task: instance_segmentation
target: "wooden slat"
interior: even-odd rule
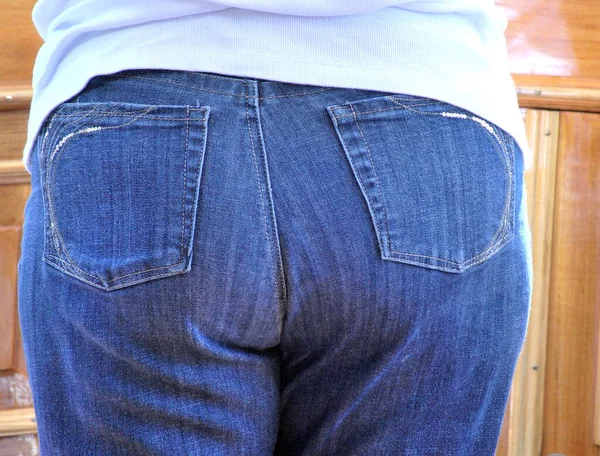
[[[30,79],[29,81],[2,81],[0,84],[0,111],[11,110],[26,109],[31,103],[33,93]]]
[[[523,85],[517,86],[519,105],[523,107],[534,108],[591,112],[600,112],[600,89],[593,89],[570,87],[549,87],[541,85]]]
[[[15,336],[14,341],[13,364],[12,368],[17,374],[27,376],[27,369],[23,343],[21,335],[20,324],[18,318],[15,321]]]
[[[15,321],[17,317],[17,264],[20,253],[20,238],[21,227],[0,227],[0,266],[0,369],[9,369],[13,367],[13,362],[15,331]]]
[[[27,129],[29,110],[0,111],[0,161],[8,159],[17,159],[22,158],[23,149],[26,141],[27,133]]]
[[[36,433],[37,431],[34,408],[32,407],[25,408],[17,408],[4,410],[0,410],[0,437],[12,436]]]
[[[556,200],[555,208],[548,322],[543,437],[542,455],[554,453],[577,456],[597,456],[599,450],[594,443],[594,413],[600,391],[596,391],[595,374],[598,354],[596,348],[598,323],[600,254],[600,156],[600,115],[569,112],[561,113],[559,147],[557,163]]]
[[[556,76],[550,76],[535,74],[513,74],[512,76],[517,86],[539,86],[547,88],[570,88],[587,89],[600,90],[600,79],[592,79],[568,77]]]
[[[0,185],[26,184],[30,182],[31,175],[27,172],[21,159],[14,159],[10,160],[0,160]]]

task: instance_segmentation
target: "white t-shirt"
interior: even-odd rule
[[[33,94],[23,161],[27,170],[31,170],[29,160],[34,140],[44,120],[53,108],[82,90],[93,76],[129,69],[166,69],[209,72],[303,84],[366,89],[424,96],[455,104],[497,125],[512,135],[524,153],[525,167],[529,169],[532,160],[512,78],[509,71],[505,37],[506,17],[490,0],[217,0],[209,2],[196,0],[38,0],[33,9],[32,20],[44,42],[37,55],[32,78]]]

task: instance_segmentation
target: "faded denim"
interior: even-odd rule
[[[51,111],[37,136],[32,155],[32,190],[26,205],[21,257],[18,265],[19,317],[43,455],[433,455],[488,456],[494,455],[517,359],[525,342],[532,290],[531,237],[527,216],[522,153],[509,133],[457,106],[424,97],[359,89],[312,86],[201,72],[138,69],[94,77],[83,90]]]

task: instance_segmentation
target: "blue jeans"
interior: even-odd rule
[[[201,72],[137,69],[94,77],[82,91],[50,112],[36,140],[32,158],[32,190],[26,205],[19,273],[19,316],[43,455],[494,455],[516,363],[524,342],[529,318],[532,275],[522,153],[509,133],[457,106],[423,97],[369,90],[303,85]]]

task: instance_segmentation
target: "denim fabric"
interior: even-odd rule
[[[80,93],[56,107],[46,119],[34,143],[31,193],[26,205],[19,272],[19,317],[43,455],[494,455],[516,363],[526,335],[531,299],[531,236],[527,218],[522,152],[510,135],[493,124],[449,103],[422,97],[360,89],[313,86],[199,72],[137,69],[93,77]]]

